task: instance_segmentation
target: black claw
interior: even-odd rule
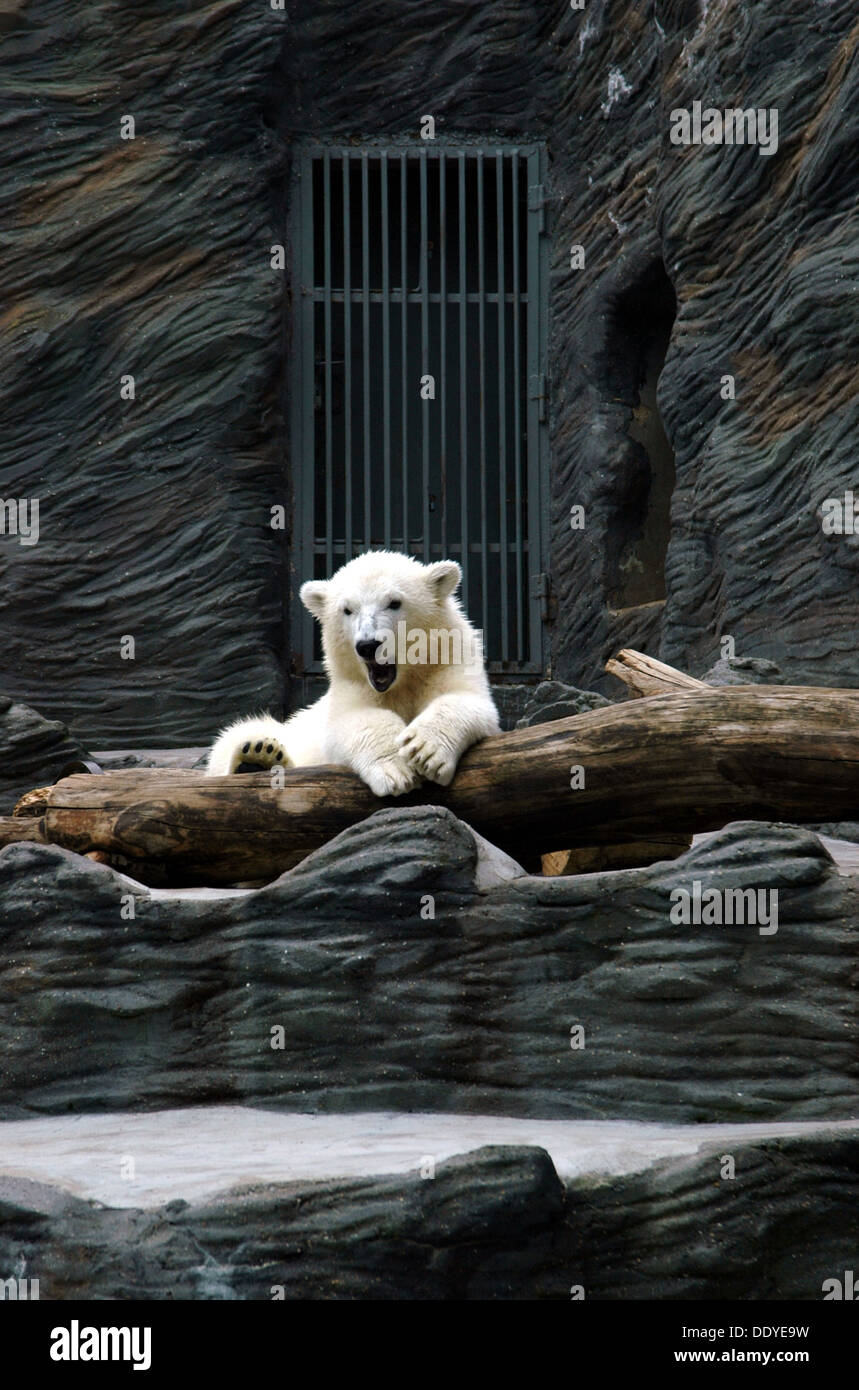
[[[245,754],[249,752],[250,746],[250,742],[246,742],[243,746],[242,751]]]
[[[255,752],[258,753],[262,750],[262,741],[258,741],[255,746]]]

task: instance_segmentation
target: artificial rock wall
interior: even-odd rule
[[[0,370],[2,497],[41,499],[38,544],[0,535],[3,693],[64,721],[88,747],[206,743],[225,716],[283,702],[289,650],[284,598],[291,582],[289,535],[269,527],[271,505],[288,505],[294,473],[288,451],[290,276],[270,269],[270,247],[286,238],[291,144],[298,138],[416,137],[422,113],[435,113],[438,135],[543,139],[549,153],[551,517],[553,675],[586,687],[608,688],[601,664],[614,647],[630,642],[698,674],[718,656],[720,636],[733,636],[738,656],[775,658],[789,680],[855,685],[856,537],[823,535],[818,507],[855,484],[857,187],[857,21],[851,0],[811,7],[803,0],[588,4],[580,13],[561,3],[386,0],[367,6],[308,0],[278,12],[259,0],[172,4],[17,0],[1,17],[6,75],[3,353]],[[779,109],[779,149],[674,146],[668,140],[670,110],[695,102]],[[570,506],[585,506],[585,531],[570,530]],[[135,375],[136,400],[120,398],[120,377]],[[585,268],[570,269],[570,246],[585,248]],[[121,119],[134,115],[136,139],[120,139]],[[723,375],[735,377],[736,399],[721,399]],[[122,637],[135,637],[135,660],[120,658]]]

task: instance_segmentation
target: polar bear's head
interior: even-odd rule
[[[301,602],[321,624],[325,658],[331,673],[364,677],[378,694],[384,694],[404,672],[398,634],[443,627],[445,620],[454,621],[460,612],[453,595],[463,576],[459,564],[448,559],[424,566],[412,557],[392,552],[376,551],[359,555],[336,572],[329,581],[307,581],[300,590]]]

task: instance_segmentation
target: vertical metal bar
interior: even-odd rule
[[[382,346],[383,396],[383,440],[384,544],[386,550],[391,550],[391,459],[390,380],[390,246],[388,164],[388,152],[383,149],[380,153],[382,265]]]
[[[400,156],[401,198],[401,388],[402,412],[401,470],[402,474],[403,553],[410,554],[408,494],[408,363],[407,342],[408,308],[407,237],[407,155],[404,151]]]
[[[362,378],[363,384],[363,450],[365,551],[372,548],[371,502],[370,373],[370,333],[369,236],[369,175],[367,150],[361,153],[362,191],[362,266],[363,322]]]
[[[333,434],[332,347],[331,250],[331,184],[330,151],[326,149],[323,155],[324,245],[324,370],[325,392],[325,524],[326,572],[329,576],[333,571]]]
[[[463,594],[466,604],[469,605],[469,580],[468,457],[467,423],[468,417],[467,368],[467,274],[466,241],[466,158],[464,150],[458,154],[459,214],[459,345],[460,423],[460,516],[461,565],[463,572]]]
[[[542,567],[541,520],[541,438],[539,401],[535,397],[534,387],[542,371],[541,317],[540,294],[541,284],[540,209],[532,204],[531,189],[537,189],[540,181],[539,155],[531,151],[527,158],[529,205],[527,216],[528,256],[527,349],[529,388],[527,444],[527,487],[529,610],[529,659],[540,670],[542,663],[542,629],[541,602],[534,586]]]
[[[429,372],[429,317],[428,288],[428,246],[427,151],[421,148],[419,158],[420,186],[420,274],[421,296],[421,374],[424,378]],[[421,414],[422,448],[422,519],[424,564],[431,560],[430,545],[429,446],[429,415],[431,404],[429,400],[423,399]]]
[[[515,530],[517,657],[521,665],[526,659],[524,637],[523,583],[522,455],[521,448],[521,408],[523,385],[521,365],[520,268],[520,158],[518,149],[512,152],[512,231],[513,339],[513,422],[514,444]]]
[[[539,413],[537,473],[539,498],[537,531],[539,552],[539,570],[548,572],[549,560],[549,496],[548,475],[549,453],[549,401],[544,399]],[[545,374],[546,393],[549,389],[548,356],[548,290],[550,270],[550,239],[546,232],[546,211],[542,201],[539,214],[537,285],[540,371]],[[551,674],[550,627],[542,618],[538,628],[536,660],[540,673]],[[536,174],[542,195],[546,174],[544,149],[538,148],[534,157]]]
[[[506,366],[506,344],[505,340],[506,322],[504,208],[504,162],[503,151],[499,149],[496,154],[497,259],[498,319],[498,383],[499,525],[501,611],[501,660],[509,661],[509,621],[510,599],[508,573],[507,506],[507,469],[506,446],[507,427]]]
[[[299,514],[296,520],[296,552],[297,582],[295,588],[291,641],[293,657],[297,658],[302,675],[312,668],[314,657],[314,621],[298,599],[298,588],[303,580],[315,577],[315,542],[320,522],[315,509],[316,449],[317,445],[315,419],[316,297],[315,231],[319,221],[314,194],[314,158],[308,150],[303,150],[300,162],[300,183],[297,195],[300,208],[300,219],[297,229],[298,250],[297,322],[296,367],[300,375],[293,410],[297,431],[294,455],[294,473]]]
[[[482,606],[484,642],[488,645],[488,555],[486,452],[486,364],[485,341],[486,300],[485,275],[485,206],[484,183],[484,157],[481,149],[477,154],[478,250],[479,384],[479,428],[481,543]]]
[[[440,258],[440,291],[439,306],[440,328],[439,398],[440,432],[440,533],[441,555],[445,558],[447,551],[447,423],[446,418],[447,372],[447,241],[446,178],[445,152],[440,150],[437,165],[439,172],[439,236]]]
[[[354,536],[353,528],[352,429],[352,368],[351,239],[351,158],[348,150],[343,150],[342,157],[343,198],[343,254],[344,276],[344,418],[345,516],[344,557],[347,562],[352,558]]]

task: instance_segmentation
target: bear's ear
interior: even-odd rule
[[[329,586],[326,581],[308,581],[301,586],[300,593],[301,602],[314,617],[321,619],[323,615]]]
[[[427,581],[438,600],[442,601],[454,592],[462,580],[462,570],[456,561],[444,560],[425,566]]]

